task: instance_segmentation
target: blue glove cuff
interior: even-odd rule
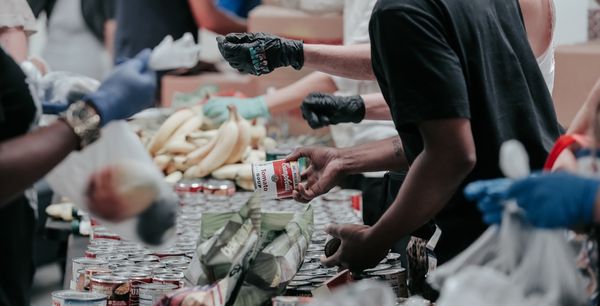
[[[97,111],[99,116],[100,116],[100,126],[102,127],[106,125],[111,120],[107,118],[107,110],[102,107],[106,103],[97,103],[101,101],[105,98],[102,93],[98,91],[86,96],[83,100],[88,103],[92,105],[96,110]]]
[[[583,189],[582,210],[580,216],[582,224],[591,224],[593,223],[596,200],[600,185],[600,181],[596,179],[592,178],[592,179],[587,178],[585,182],[585,186]]]

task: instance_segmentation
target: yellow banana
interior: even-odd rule
[[[230,164],[235,163],[241,160],[247,148],[250,144],[251,138],[251,125],[248,121],[241,117],[237,111],[235,113],[235,118],[237,122],[238,128],[238,138],[235,146],[230,156],[225,162],[225,164]]]
[[[199,162],[196,172],[196,177],[202,177],[206,176],[216,169],[223,165],[230,155],[236,144],[238,137],[239,129],[235,119],[237,114],[236,106],[230,105],[228,107],[230,112],[229,119],[220,126],[218,132],[217,141],[210,153]]]
[[[154,155],[163,147],[169,138],[176,130],[190,118],[194,116],[194,112],[189,109],[183,109],[178,111],[173,114],[163,123],[150,142],[149,147],[149,152]]]

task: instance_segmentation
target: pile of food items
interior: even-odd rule
[[[165,173],[167,181],[174,184],[183,178],[202,178],[211,176],[216,179],[226,179],[235,181],[238,186],[246,190],[253,190],[251,164],[265,160],[266,155],[265,151],[276,147],[276,141],[266,136],[266,127],[262,124],[246,120],[240,116],[234,106],[229,106],[229,119],[217,127],[203,117],[201,105],[177,110],[164,121],[153,135],[149,137],[145,135],[141,137],[153,158],[156,165]]]
[[[110,305],[153,305],[170,293],[181,287],[186,287],[184,276],[194,269],[191,264],[198,261],[199,241],[205,241],[211,237],[200,237],[201,233],[211,232],[220,233],[221,216],[231,216],[243,210],[252,193],[240,192],[227,196],[203,193],[199,188],[179,189],[180,206],[178,211],[175,240],[166,249],[154,250],[124,239],[101,225],[93,226],[89,244],[83,257],[75,259],[72,263],[73,269],[71,287],[76,292],[90,294],[84,295],[66,292],[57,292],[55,297],[62,302],[88,298],[97,301],[99,294],[106,296]],[[273,279],[289,279],[284,285],[269,279],[269,286],[280,289],[263,292],[272,296],[277,293],[287,295],[310,296],[314,290],[325,285],[338,270],[320,266],[319,258],[324,252],[327,236],[324,232],[325,225],[332,222],[361,223],[360,212],[356,210],[357,193],[344,190],[334,190],[331,194],[312,200],[311,205],[314,210],[314,231],[300,260],[302,264],[298,272],[290,271],[291,275],[286,277],[278,276]],[[268,216],[269,220],[263,220],[263,224],[277,224],[283,228],[289,227],[290,216],[304,211],[307,206],[288,200],[260,200],[261,214]],[[399,296],[405,296],[405,273],[398,265],[397,255],[391,254],[382,264],[361,277],[384,279],[396,289]],[[214,284],[207,286],[204,290],[214,289]],[[169,299],[167,305],[176,305]],[[271,274],[260,272],[263,277]],[[194,293],[191,288],[185,292]],[[211,222],[201,222],[210,218]],[[284,219],[277,221],[278,216]],[[261,251],[268,255],[269,251]]]

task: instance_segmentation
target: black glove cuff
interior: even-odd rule
[[[358,123],[365,119],[366,109],[364,101],[360,95],[359,95],[347,97],[349,99],[348,103],[350,112],[349,115],[351,118],[351,122],[356,123]]]
[[[286,66],[292,66],[295,70],[299,70],[303,67],[304,63],[303,41],[297,40],[289,40],[285,42],[286,47],[285,50],[286,53],[284,57],[289,61],[286,64]]]

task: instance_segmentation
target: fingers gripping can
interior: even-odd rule
[[[261,193],[265,199],[280,199],[292,197],[293,190],[297,187],[301,180],[301,173],[306,167],[307,163],[307,159],[302,157],[295,161],[286,162],[285,160],[278,160],[254,164],[252,166],[252,171],[254,182],[255,191]]]

